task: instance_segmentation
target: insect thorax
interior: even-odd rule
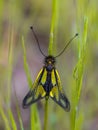
[[[44,64],[45,62],[45,66],[47,70],[48,71],[52,71],[52,70],[55,66],[55,58],[52,56],[47,56],[45,59]]]

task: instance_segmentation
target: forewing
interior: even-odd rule
[[[33,85],[32,86],[31,90],[29,91],[23,100],[23,108],[27,108],[29,106],[33,103],[34,103],[39,100],[45,97],[46,93],[43,87],[43,85],[45,81],[46,71],[44,67],[43,69],[41,69]]]
[[[62,88],[60,78],[58,73],[56,69],[53,69],[51,73],[51,81],[53,86],[50,92],[50,97],[59,105],[65,110],[68,111],[70,110],[70,104]]]

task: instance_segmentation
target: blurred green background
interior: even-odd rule
[[[0,130],[9,130],[14,128],[17,130],[22,130],[20,123],[19,115],[21,115],[21,122],[23,122],[23,130],[30,130],[30,110],[28,109],[24,110],[22,107],[22,100],[29,90],[28,84],[25,73],[23,65],[23,58],[22,37],[23,35],[24,39],[27,57],[27,61],[32,79],[32,83],[37,75],[39,71],[42,67],[44,58],[39,51],[35,40],[30,29],[30,27],[32,24],[39,40],[41,48],[46,55],[47,53],[49,41],[52,12],[52,1],[46,0],[1,0],[0,3]],[[86,55],[82,85],[81,93],[77,111],[77,116],[80,115],[80,119],[77,123],[79,128],[74,128],[80,130],[98,130],[98,80],[98,73],[97,75],[98,69],[98,36],[98,0],[68,0],[70,1],[62,0],[63,1],[58,0],[58,12],[57,31],[55,40],[57,47],[56,53],[58,54],[64,47],[66,42],[76,33],[79,32],[79,37],[74,40],[63,55],[57,58],[57,62],[56,66],[59,72],[63,86],[67,96],[71,103],[71,109],[72,107],[72,98],[73,90],[75,86],[73,75],[74,69],[77,63],[79,55],[78,52],[78,41],[82,39],[84,24],[84,19],[87,18],[88,20],[87,38]],[[71,126],[71,111],[67,113],[50,99],[49,103],[48,130],[74,130]],[[40,120],[41,128],[43,127],[44,113],[44,101],[37,103],[38,111]],[[8,109],[11,102],[11,114],[9,114]],[[16,127],[12,127],[13,119],[15,122]],[[17,105],[18,107],[18,113],[17,110]]]

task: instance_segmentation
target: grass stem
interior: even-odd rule
[[[48,99],[46,99],[45,102],[45,108],[44,121],[44,130],[47,130],[48,120]]]

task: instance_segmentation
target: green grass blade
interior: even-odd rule
[[[24,130],[23,125],[22,119],[21,116],[22,118],[21,113],[20,107],[18,102],[18,98],[17,98],[15,89],[14,87],[15,97],[16,101],[15,99],[16,104],[16,108],[17,112],[20,125],[20,129],[23,130]]]
[[[12,28],[9,38],[9,46],[8,59],[8,91],[7,100],[8,110],[8,114],[10,118],[10,122],[11,126],[13,129],[13,130],[17,130],[17,126],[13,116],[13,114],[10,107],[11,95],[11,86],[12,72],[13,58],[13,35],[14,31],[13,33],[13,28]]]
[[[12,28],[9,38],[9,45],[8,58],[8,75],[7,73],[8,77],[8,93],[7,100],[8,106],[10,102],[11,90],[11,85],[12,71],[13,57],[13,30]]]
[[[37,108],[35,104],[32,105],[30,111],[31,109],[31,115],[30,113],[31,117],[31,130],[40,130],[41,129],[39,117]],[[24,38],[22,36],[22,45],[23,49],[24,63],[24,67],[26,75],[30,89],[32,85],[33,84],[32,81],[30,74],[29,69],[27,62],[26,55],[26,51],[24,42]]]
[[[48,116],[48,100],[46,98],[45,103],[45,111],[44,124],[44,130],[47,130],[47,126]]]
[[[76,119],[75,130],[82,130],[83,125],[84,117],[83,111],[80,110],[78,115]]]
[[[2,106],[1,105],[0,103],[0,114],[5,124],[5,126],[6,130],[11,130],[8,119]]]
[[[41,130],[41,128],[39,116],[37,108],[35,104],[31,106],[31,130]]]
[[[20,129],[23,130],[24,130],[23,124],[20,112],[20,110],[18,110],[18,117],[20,125]]]
[[[80,50],[79,54],[80,52],[79,57],[80,55],[78,63],[74,72],[74,75],[76,75],[75,81],[76,79],[76,84],[77,96],[78,94],[77,99],[78,97],[77,102],[79,100],[82,86],[83,74],[85,62],[86,50],[87,48],[86,47],[87,33],[88,19],[86,16],[84,19],[84,28],[83,37],[83,41],[79,44],[83,44],[80,49]]]
[[[58,21],[58,16],[57,18],[58,14],[58,0],[53,0],[52,3],[52,16],[51,23],[50,36],[50,40],[48,50],[48,54],[50,55],[54,55],[56,51],[56,47],[55,40],[56,34],[55,36],[57,29],[56,31],[57,27],[56,29]],[[48,101],[46,98],[45,103],[45,107],[44,122],[44,130],[47,130],[48,120]]]
[[[48,50],[48,54],[50,55],[54,55],[56,51],[56,47],[55,40],[56,35],[55,35],[57,30],[58,16],[58,0],[53,0],[52,3],[52,16],[51,23],[50,36],[50,40]]]
[[[11,126],[13,130],[17,130],[17,126],[13,116],[13,114],[11,110],[12,109],[8,109],[8,113],[10,120]]]
[[[79,59],[74,71],[74,76],[76,85],[76,89],[75,87],[73,91],[72,103],[73,101],[73,106],[71,114],[71,130],[78,130],[77,127],[77,122],[76,124],[77,118],[79,119],[77,116],[78,109],[78,105],[81,93],[82,86],[83,76],[85,61],[86,52],[86,48],[87,44],[86,46],[87,34],[88,20],[87,16],[85,19],[84,17],[84,28],[83,35],[82,39],[84,39],[80,41],[79,46],[80,44],[79,49]],[[81,121],[81,118],[80,119]],[[78,121],[79,123],[79,120]]]
[[[24,68],[26,75],[29,86],[30,88],[32,85],[32,81],[29,69],[27,62],[26,55],[26,51],[24,41],[23,35],[22,37],[22,42],[23,52],[24,64]]]

